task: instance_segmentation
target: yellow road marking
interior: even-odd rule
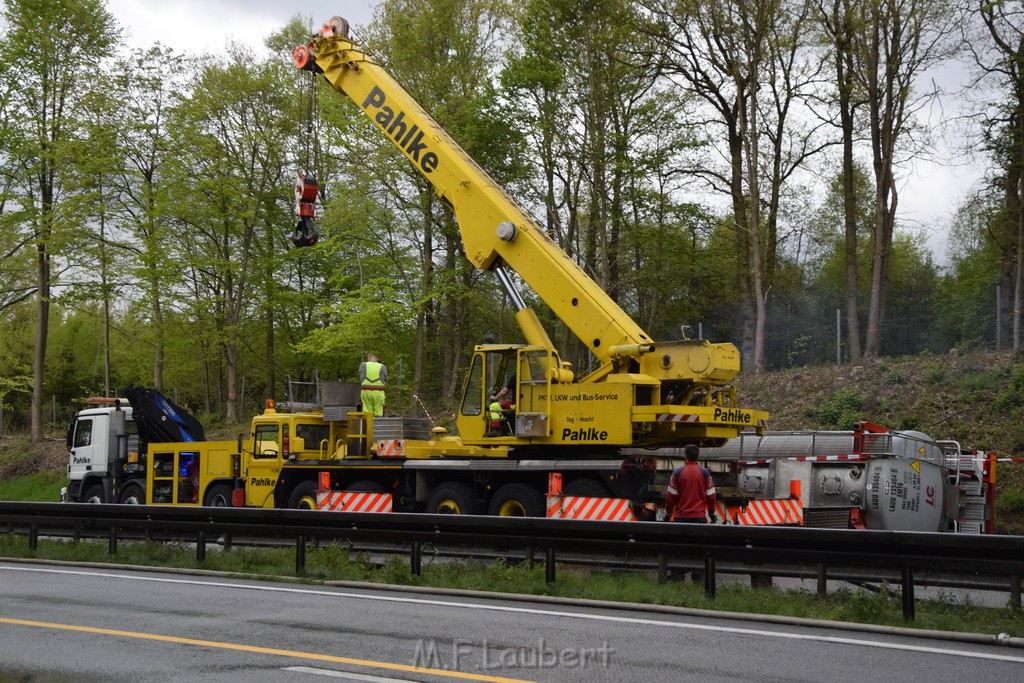
[[[516,679],[457,671],[419,667],[388,662],[335,656],[325,654],[305,652],[179,637],[165,635],[64,624],[7,618],[0,617],[0,623],[33,627],[55,629],[167,642],[257,653],[346,664],[357,666],[393,670],[438,676],[496,683],[532,683],[521,679]]]

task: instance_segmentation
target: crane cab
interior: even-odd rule
[[[554,350],[544,347],[520,345],[481,345],[476,347],[464,387],[458,420],[459,432],[464,443],[487,444],[500,444],[517,443],[523,438],[547,438],[551,432],[552,385],[560,382],[571,381],[572,375]],[[498,395],[514,404],[514,416],[509,421],[510,430],[500,435],[494,435],[491,426],[491,398]]]

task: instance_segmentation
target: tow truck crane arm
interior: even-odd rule
[[[519,275],[600,361],[598,369],[580,380],[559,361],[550,361],[546,378],[549,384],[610,382],[631,385],[632,435],[618,439],[627,442],[719,442],[745,428],[763,429],[766,413],[736,408],[734,388],[725,385],[739,372],[739,353],[734,345],[697,340],[655,342],[549,236],[420,106],[389,73],[350,39],[346,20],[334,16],[308,44],[292,50],[295,67],[320,73],[334,89],[350,98],[403,153],[455,213],[467,258],[478,268],[497,272],[518,310],[517,320],[529,345],[555,351],[536,314],[522,303],[501,267],[506,266]]]

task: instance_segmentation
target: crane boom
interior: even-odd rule
[[[621,429],[614,430],[616,443],[626,445],[647,442],[722,441],[744,428],[763,428],[766,413],[736,408],[734,388],[725,385],[740,371],[739,352],[733,344],[694,340],[656,342],[550,238],[548,234],[441,128],[387,71],[349,38],[347,22],[336,16],[326,23],[310,44],[292,51],[297,68],[320,72],[334,89],[350,98],[411,163],[455,213],[466,256],[478,269],[498,270],[504,265],[514,271],[585,345],[600,363],[597,370],[578,380],[560,360],[532,308],[518,310],[517,319],[529,346],[546,352],[545,360],[534,362],[533,382],[544,382],[544,388],[536,387],[535,412],[552,418],[555,401],[588,401],[583,393],[580,398],[558,397],[559,386],[614,383],[624,396],[608,406],[608,413],[629,408]],[[605,430],[584,430],[565,425],[562,434],[611,443],[612,439],[590,439]],[[533,435],[533,444],[559,431],[546,421]],[[515,372],[527,369],[520,349]],[[486,404],[486,392],[478,400]]]

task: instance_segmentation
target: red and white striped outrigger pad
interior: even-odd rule
[[[716,508],[720,517],[730,523],[741,525],[802,525],[804,521],[803,510],[801,501],[797,499],[765,499],[748,501],[746,509],[739,507],[727,507],[721,502],[716,502]]]
[[[627,499],[583,496],[549,496],[547,504],[547,517],[551,518],[602,521],[636,521],[637,519]]]
[[[392,495],[388,493],[326,491],[317,493],[317,510],[353,512],[392,512]]]
[[[375,441],[375,449],[377,457],[405,457],[405,448],[404,441],[393,439]]]

